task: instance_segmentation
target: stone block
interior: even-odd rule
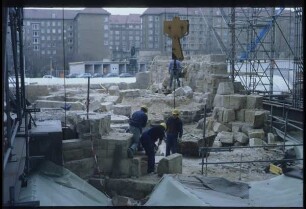
[[[245,121],[245,109],[239,109],[241,110],[237,110],[235,111],[236,119],[237,120],[243,122]]]
[[[119,96],[119,86],[115,85],[111,86],[108,88],[108,91],[109,95],[115,96],[113,95],[118,96]]]
[[[250,138],[249,141],[249,146],[259,146],[266,145],[266,144],[262,139],[258,138]]]
[[[105,112],[111,111],[113,108],[114,103],[112,102],[105,102],[101,103],[100,111]]]
[[[233,94],[231,95],[230,96],[230,109],[238,110],[241,109],[245,108],[246,104],[247,97],[245,96],[247,95]]]
[[[182,155],[177,153],[173,154],[172,154],[160,160],[157,168],[157,172],[159,176],[162,176],[164,174],[182,173]]]
[[[208,62],[218,62],[225,63],[226,61],[226,56],[222,54],[211,54],[207,56],[206,59]]]
[[[138,89],[129,89],[127,90],[120,90],[120,97],[125,98],[123,97],[135,98],[140,97],[140,90]]]
[[[128,123],[129,119],[127,116],[121,115],[111,115],[111,124],[121,124]]]
[[[136,74],[136,80],[135,84],[137,88],[142,89],[148,89],[148,88],[150,84],[151,79],[150,72],[148,71],[144,72],[140,72]]]
[[[232,109],[224,109],[223,112],[222,122],[226,123],[230,122],[235,121],[235,111]]]
[[[241,132],[242,131],[242,127],[244,123],[242,122],[236,121],[231,123],[232,125],[232,130],[231,128],[232,132]]]
[[[276,142],[276,138],[274,134],[273,133],[269,133],[268,132],[267,137],[268,144],[275,144]]]
[[[81,141],[83,140],[79,139],[71,139],[67,140],[63,140],[62,143],[62,147],[63,151],[68,150],[74,149],[78,149],[81,148]]]
[[[233,144],[234,142],[234,136],[232,132],[221,131],[223,132],[219,132],[217,135],[215,140],[219,141],[223,144]]]
[[[230,95],[220,95],[216,94],[214,99],[213,106],[216,107],[222,107],[230,109],[231,108],[230,105]]]
[[[248,136],[245,134],[241,132],[233,132],[234,136],[234,141],[236,141],[242,144],[247,144],[249,141]]]
[[[247,95],[246,109],[262,109],[262,105],[263,97],[258,95]]]
[[[222,147],[222,145],[221,141],[215,140],[213,144],[213,147]]]
[[[65,104],[67,105],[71,105],[70,111],[71,110],[85,110],[85,105],[83,103],[79,102],[69,102],[59,101],[41,100],[36,100],[35,103],[37,108],[60,108],[65,106]]]
[[[110,102],[114,104],[116,104],[121,103],[122,99],[120,96],[107,96],[104,100],[104,102]]]
[[[223,120],[223,116],[224,108],[222,107],[214,107],[212,115],[213,118],[219,122],[222,122]]]
[[[217,90],[217,94],[221,95],[225,95],[234,94],[234,87],[232,82],[220,82]]]
[[[216,132],[226,131],[230,131],[230,129],[226,126],[218,122],[215,122],[213,126],[213,131]]]
[[[192,98],[193,96],[193,90],[190,88],[192,87],[186,86],[182,87],[180,87],[175,90],[175,95],[178,96],[185,96],[189,98]]]
[[[77,175],[82,178],[87,178],[91,176],[94,172],[95,166],[94,160],[91,156],[91,158],[86,158],[78,160],[69,161],[64,163],[64,167],[66,168]]]
[[[264,139],[265,134],[263,129],[250,129],[248,132],[248,137],[251,138],[255,138]]]
[[[250,129],[251,131],[253,129],[251,124],[247,123],[243,123],[242,127],[241,128],[241,132],[245,133],[247,136]]]
[[[254,128],[262,128],[267,119],[268,115],[268,111],[264,110],[252,110],[248,109],[246,110],[245,111],[245,122],[246,122],[250,123],[253,127]]]
[[[129,117],[130,117],[131,113],[131,107],[130,105],[126,105],[116,104],[118,105],[114,105],[113,108],[113,113],[117,115],[123,115]]]

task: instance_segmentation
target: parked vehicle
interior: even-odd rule
[[[101,73],[95,73],[94,72],[93,77],[103,77],[103,74]]]
[[[67,75],[66,78],[75,78],[79,76],[79,74],[75,73],[71,73]]]
[[[51,75],[44,75],[43,78],[53,78],[53,76]]]
[[[129,73],[122,73],[118,76],[121,77],[132,77],[134,76]]]
[[[83,73],[79,75],[78,78],[86,78],[90,77],[90,78],[93,76],[89,73]]]
[[[118,77],[118,74],[116,73],[109,73],[104,77]]]

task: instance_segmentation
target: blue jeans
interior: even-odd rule
[[[167,134],[166,149],[166,156],[169,156],[170,154],[170,150],[172,154],[177,153],[177,142],[178,138],[177,134]]]
[[[155,145],[153,141],[151,139],[149,135],[146,132],[141,136],[140,141],[144,149],[146,154],[148,157],[148,166],[147,171],[148,173],[153,172],[154,172],[155,166],[155,154],[154,149]]]
[[[140,130],[139,128],[132,126],[129,127],[131,133],[133,134],[132,141],[132,143],[130,147],[133,151],[134,154],[137,150],[139,142],[140,134],[141,136]]]
[[[181,71],[177,70],[171,70],[170,73],[170,81],[169,86],[171,90],[172,86],[173,79],[176,79],[177,81],[178,86],[176,87],[180,87],[179,72]]]

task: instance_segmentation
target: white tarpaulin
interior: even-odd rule
[[[89,184],[87,182],[68,170],[62,167],[56,165],[50,162],[46,161],[35,173],[31,174],[28,180],[27,187],[21,189],[19,200],[21,202],[35,201],[39,201],[41,206],[108,206],[112,205],[111,200],[106,195]]]
[[[282,175],[268,180],[247,183],[237,182],[231,182],[222,178],[210,177],[188,176],[188,177],[181,175],[165,175],[160,182],[154,189],[145,205],[148,206],[192,206],[237,207],[303,207],[303,180]]]

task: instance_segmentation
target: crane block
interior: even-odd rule
[[[189,21],[187,20],[180,20],[180,18],[176,16],[177,17],[174,17],[172,21],[164,21],[164,33],[169,36],[172,40],[172,59],[176,59],[182,61],[184,58],[180,42],[180,38],[181,38],[188,35],[189,31]]]

